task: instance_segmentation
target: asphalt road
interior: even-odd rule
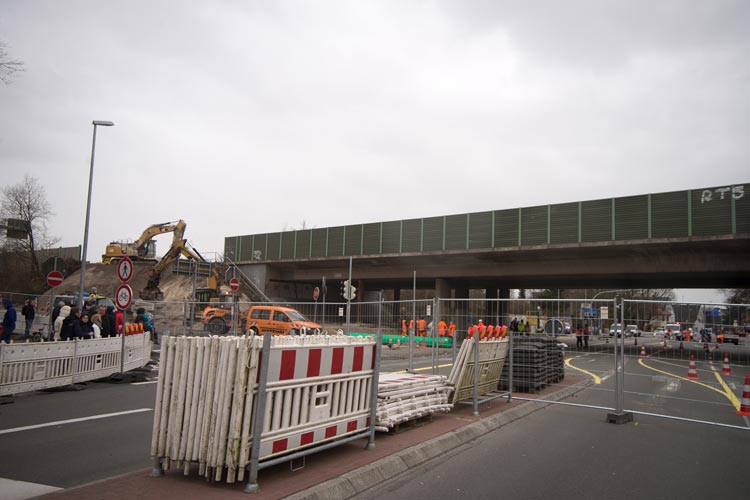
[[[2,452],[2,478],[65,488],[147,467],[150,463],[149,454],[156,384],[125,384],[89,383],[85,390],[57,392],[34,392],[15,396],[14,403],[0,406],[0,448]],[[42,427],[23,428],[38,425]]]
[[[635,423],[619,425],[605,423],[605,412],[578,407],[551,405],[465,445],[440,458],[356,497],[360,500],[386,498],[390,500],[424,498],[436,500],[509,498],[531,500],[568,499],[572,500],[693,499],[747,499],[750,458],[746,451],[750,442],[750,432],[652,417],[638,417]]]

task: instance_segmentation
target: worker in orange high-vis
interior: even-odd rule
[[[414,319],[410,319],[409,322],[409,334],[412,334],[414,331]]]
[[[456,337],[455,336],[456,326],[454,322],[454,321],[451,320],[448,326],[448,336],[452,338]]]
[[[438,324],[438,334],[440,337],[444,337],[446,335],[448,326],[447,326],[446,322],[442,319],[441,319]]]
[[[402,336],[406,336],[408,333],[407,328],[407,324],[405,319],[402,319],[402,325],[401,332]]]
[[[420,336],[426,336],[427,324],[426,320],[422,317],[420,317],[417,322],[417,334]]]

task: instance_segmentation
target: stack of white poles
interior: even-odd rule
[[[379,377],[378,390],[378,402],[376,424],[376,430],[386,432],[397,424],[441,411],[446,412],[450,411],[453,405],[449,403],[449,395],[453,388],[447,385],[445,376],[437,376],[397,373],[381,373]]]
[[[157,391],[151,451],[151,455],[162,459],[162,466],[168,470],[172,461],[188,473],[191,461],[198,463],[200,474],[220,481],[225,467],[227,471],[227,482],[242,481],[249,456],[253,390],[257,375],[259,353],[262,345],[262,337],[165,337],[166,342],[162,345],[160,378]]]

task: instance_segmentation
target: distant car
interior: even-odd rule
[[[637,325],[626,325],[625,331],[626,335],[627,336],[641,337],[641,333],[640,331],[637,327]]]
[[[654,331],[654,337],[664,336],[665,334],[665,328],[663,327],[657,327]]]
[[[623,330],[622,329],[622,325],[618,323],[615,323],[610,327],[609,332],[609,336],[613,336],[617,335],[617,337],[622,337]]]
[[[684,340],[680,325],[678,324],[668,324],[664,327],[666,331],[665,337],[671,340]]]

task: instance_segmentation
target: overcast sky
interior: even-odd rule
[[[186,237],[201,253],[222,252],[224,237],[307,227],[326,227],[750,182],[750,29],[750,1],[672,1],[330,1],[0,0],[0,36],[11,56],[25,62],[25,72],[0,89],[0,158],[4,185],[19,183],[27,173],[41,180],[54,213],[48,231],[67,247],[82,243],[93,120],[112,120],[116,127],[98,129],[88,259],[95,262],[109,240],[134,239],[150,224],[183,218],[188,224]],[[162,254],[171,238],[163,235],[158,244]]]

